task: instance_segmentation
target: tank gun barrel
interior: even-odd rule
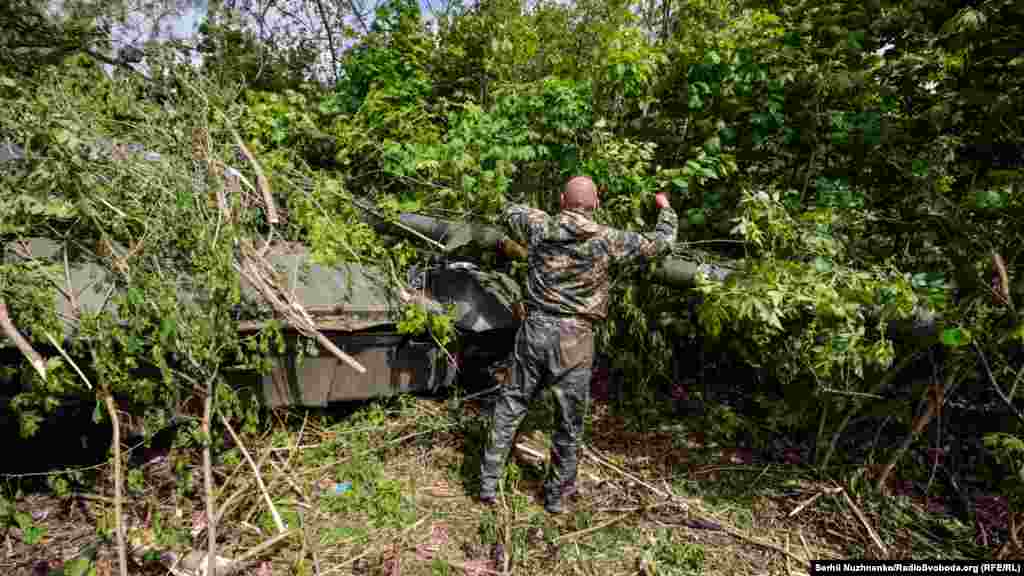
[[[479,223],[451,221],[413,213],[401,213],[397,219],[398,227],[425,237],[444,246],[445,252],[453,252],[463,248],[496,249],[500,242],[506,255],[515,259],[526,259],[526,250],[508,236],[506,232],[498,227]],[[737,272],[741,268],[736,262],[705,263],[676,256],[669,256],[658,261],[650,274],[650,280],[663,285],[683,289],[694,288],[699,273],[720,281]],[[934,312],[918,307],[910,319],[890,321],[887,333],[903,338],[918,339],[935,337],[941,320]],[[384,232],[388,225],[386,221],[378,218],[377,229]],[[865,311],[868,317],[877,317],[878,311],[869,308]]]

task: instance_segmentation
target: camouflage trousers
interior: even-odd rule
[[[584,414],[589,402],[591,373],[594,353],[594,332],[590,323],[570,318],[558,318],[531,313],[517,332],[511,378],[502,389],[494,407],[493,424],[482,457],[480,498],[494,497],[504,465],[520,425],[527,414],[530,405],[547,386],[551,386],[557,406],[556,426],[553,434],[552,465],[544,486],[546,502],[559,503],[564,489],[575,486],[577,471],[577,448],[582,436]]]

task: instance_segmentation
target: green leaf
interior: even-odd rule
[[[704,209],[700,208],[692,208],[687,211],[687,215],[689,223],[695,227],[699,227],[704,225],[706,221],[706,217]]]
[[[940,272],[921,272],[913,275],[911,281],[913,287],[920,289],[942,289],[945,285],[945,276]]]
[[[946,346],[952,348],[957,348],[965,345],[970,342],[970,333],[965,329],[957,327],[958,328],[946,328],[941,334],[941,342]]]
[[[45,368],[47,373],[49,373],[55,370],[63,364],[63,360],[58,356],[53,356],[55,357],[48,358],[45,363],[46,364]]]
[[[832,268],[832,263],[827,259],[821,256],[816,256],[813,262],[816,271],[820,273],[826,273],[831,272]]]
[[[161,343],[166,345],[169,339],[174,333],[176,328],[174,320],[172,317],[164,317],[161,321],[159,333],[159,339]]]
[[[66,563],[63,568],[63,576],[87,576],[93,568],[92,562],[85,558],[80,557]]]
[[[1000,209],[1006,207],[1006,196],[996,190],[982,190],[975,193],[975,204],[978,209],[986,210],[987,209]]]
[[[723,145],[732,145],[736,143],[737,137],[737,133],[735,129],[731,127],[723,127],[719,132],[719,136]]]
[[[928,175],[929,165],[927,161],[923,159],[918,158],[913,160],[912,165],[912,174],[917,177],[924,177]]]
[[[865,34],[865,30],[849,31],[847,41],[850,49],[859,52],[864,50],[863,45]]]

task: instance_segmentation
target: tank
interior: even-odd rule
[[[272,246],[266,257],[288,282],[281,288],[292,292],[311,317],[319,330],[336,346],[366,368],[364,373],[355,371],[311,339],[302,337],[293,329],[285,328],[286,354],[274,358],[270,374],[236,373],[235,381],[255,386],[267,406],[326,406],[332,403],[406,393],[432,393],[451,385],[461,371],[480,375],[509,354],[518,321],[512,310],[520,297],[515,281],[503,273],[481,269],[471,263],[439,260],[428,266],[407,270],[409,284],[421,294],[421,302],[436,313],[454,305],[457,331],[464,336],[472,334],[473,346],[466,346],[462,338],[445,351],[430,338],[398,333],[404,304],[386,281],[387,272],[351,262],[329,268],[313,262],[305,246]],[[69,260],[69,280],[81,313],[103,312],[117,291],[110,271],[98,263]],[[238,330],[243,336],[261,330],[275,317],[258,292],[243,279],[240,286],[242,304],[238,311]],[[4,263],[14,263],[27,257],[63,266],[65,246],[49,239],[34,238],[15,245],[8,242],[4,252]],[[64,291],[55,291],[54,307],[62,318],[72,318],[76,311]],[[13,353],[13,343],[0,335],[0,348]],[[75,337],[69,327],[64,334],[65,339]],[[481,348],[479,341],[491,343]]]
[[[397,223],[389,227],[394,232],[403,232],[413,238],[421,236],[444,246],[445,252],[477,251],[498,250],[499,242],[505,257],[515,259],[526,259],[526,249],[512,239],[500,228],[484,224],[468,222],[455,222],[417,214],[405,213],[398,216]],[[742,273],[742,263],[728,260],[703,261],[696,259],[690,259],[674,254],[660,259],[649,273],[648,280],[663,285],[683,289],[693,288],[699,275],[722,282],[737,273]],[[888,324],[888,333],[902,339],[924,339],[936,337],[941,318],[931,310],[918,306],[909,319],[892,321]],[[868,318],[877,318],[878,310],[866,306],[863,311]],[[386,230],[388,224],[373,220],[379,229]]]
[[[453,255],[494,250],[500,245],[508,259],[525,259],[526,249],[509,238],[502,229],[482,223],[454,222],[414,213],[401,213],[392,221],[384,218],[369,205],[360,203],[366,221],[385,234],[403,235],[428,244],[439,254],[429,266],[405,271],[407,282],[428,309],[439,311],[454,305],[459,337],[449,350],[443,350],[429,338],[398,333],[403,304],[387,281],[389,273],[371,266],[347,263],[329,268],[313,262],[308,247],[292,244],[272,245],[266,257],[288,282],[286,287],[310,315],[318,329],[337,347],[357,360],[366,370],[360,374],[319,345],[290,329],[286,330],[287,353],[273,359],[273,369],[267,374],[237,374],[237,378],[254,388],[267,406],[325,406],[335,402],[366,399],[404,393],[432,393],[447,387],[461,377],[471,388],[492,382],[508,366],[520,315],[516,314],[522,295],[517,281],[501,271],[481,268],[470,259],[453,259]],[[684,289],[693,287],[699,274],[722,280],[741,270],[740,262],[706,262],[671,256],[658,261],[648,277],[653,282]],[[82,310],[95,313],[107,306],[116,288],[108,270],[100,264],[69,257],[69,278]],[[238,315],[238,332],[248,335],[262,329],[275,315],[255,289],[241,279],[243,302]],[[64,246],[40,237],[21,243],[17,251],[11,243],[4,245],[4,262],[14,262],[25,254],[64,266]],[[926,310],[919,310],[912,320],[890,324],[890,333],[917,338],[935,336],[938,317]],[[0,168],[24,157],[22,149],[8,142],[0,144]],[[60,315],[73,316],[72,303],[59,291],[53,303]],[[12,343],[0,336],[0,357],[11,358]],[[160,158],[136,145],[127,145],[148,160]],[[100,150],[112,147],[109,142],[100,142]]]

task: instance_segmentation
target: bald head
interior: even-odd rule
[[[595,210],[599,204],[598,193],[597,189],[593,181],[588,177],[580,176],[570,179],[566,184],[561,197],[561,206],[563,210],[575,210],[591,211]]]

